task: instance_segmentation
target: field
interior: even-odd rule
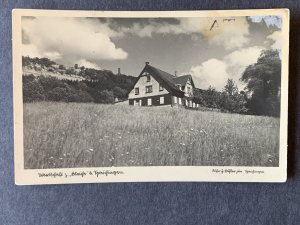
[[[279,118],[251,116],[214,112],[178,109],[167,107],[131,107],[127,105],[110,105],[75,103],[54,103],[40,102],[24,104],[24,153],[26,169],[49,168],[94,167],[129,166],[278,166],[279,146]]]

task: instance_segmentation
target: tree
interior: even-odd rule
[[[237,113],[245,113],[246,111],[245,105],[246,101],[245,96],[244,97],[243,93],[239,93],[238,89],[233,79],[228,79],[226,84],[223,89],[220,100],[220,107],[222,111],[225,111]]]
[[[105,90],[101,92],[100,93],[100,102],[103,103],[109,104],[110,103],[114,103],[114,96],[112,91]]]
[[[24,102],[45,101],[44,100],[46,99],[45,92],[42,85],[35,79],[32,80],[28,79],[24,79],[23,82],[23,98]]]
[[[115,97],[122,98],[120,99],[125,99],[126,97],[127,91],[117,86],[115,86],[112,90]]]
[[[250,112],[257,115],[262,115],[279,116],[280,112],[280,94],[281,72],[281,60],[279,56],[279,52],[276,50],[263,50],[256,63],[248,66],[242,75],[241,80],[247,84],[245,89],[249,97],[246,105]]]
[[[227,93],[230,96],[232,96],[236,94],[237,92],[238,94],[238,89],[233,79],[228,79],[226,85],[224,87],[223,92]]]
[[[207,105],[207,107],[214,108],[218,108],[219,106],[220,97],[220,93],[215,90],[217,89],[213,88],[215,87],[209,86],[208,90],[206,92],[205,97],[205,101]]]

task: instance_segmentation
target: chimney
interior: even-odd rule
[[[145,62],[145,65],[149,65],[150,63],[149,62]]]
[[[119,67],[118,70],[118,75],[121,75],[121,71]]]
[[[177,71],[175,71],[174,74],[175,77],[177,77]]]

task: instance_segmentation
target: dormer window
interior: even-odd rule
[[[139,88],[135,88],[135,95],[139,95]]]
[[[148,73],[146,76],[146,81],[149,82],[150,82],[151,78],[151,77]]]
[[[159,91],[163,91],[164,89],[165,88],[161,85],[163,84],[159,84]]]
[[[179,84],[177,85],[176,85],[180,91],[181,89],[182,91],[182,86]]]

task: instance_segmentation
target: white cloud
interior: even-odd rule
[[[228,64],[234,66],[236,65],[241,66],[247,66],[256,62],[261,52],[264,48],[260,46],[252,46],[254,47],[245,48],[238,50],[232,52],[224,57]]]
[[[245,17],[239,17],[235,18],[228,18],[228,20],[224,19],[218,20],[218,25],[216,28],[212,28],[213,32],[214,33],[208,32],[205,33],[211,38],[209,40],[211,44],[216,44],[224,47],[226,50],[230,50],[243,47],[245,45],[249,42],[248,33],[249,35],[249,27],[248,22],[247,22]]]
[[[195,86],[206,90],[210,86],[212,86],[219,90],[220,92],[225,85],[228,78],[233,79],[240,90],[243,90],[244,84],[239,80],[247,66],[252,64],[256,62],[261,53],[264,48],[259,46],[252,46],[254,47],[245,48],[238,50],[232,52],[222,58],[221,60],[213,58],[206,61],[197,66],[193,66],[190,70],[190,72],[195,80]]]
[[[126,59],[128,54],[122,49],[115,46],[110,37],[113,36],[117,36],[116,32],[111,30],[106,23],[100,23],[94,20],[83,18],[77,19],[79,18],[47,17],[38,17],[34,19],[22,19],[22,28],[29,42],[28,44],[23,44],[23,54],[25,55],[41,57],[48,57],[53,60],[58,59],[65,59],[72,58],[75,60],[85,60],[89,61],[104,60]]]
[[[227,66],[224,62],[214,58],[213,58],[204,62],[200,65],[196,66],[193,66],[190,71],[193,77],[195,84],[195,86],[199,88],[206,89],[210,86],[214,87],[218,90],[222,90],[229,76],[227,73]]]
[[[79,67],[84,66],[85,68],[89,68],[101,70],[102,68],[100,67],[96,64],[88,61],[84,59],[79,60],[75,61],[76,65],[77,63]]]

